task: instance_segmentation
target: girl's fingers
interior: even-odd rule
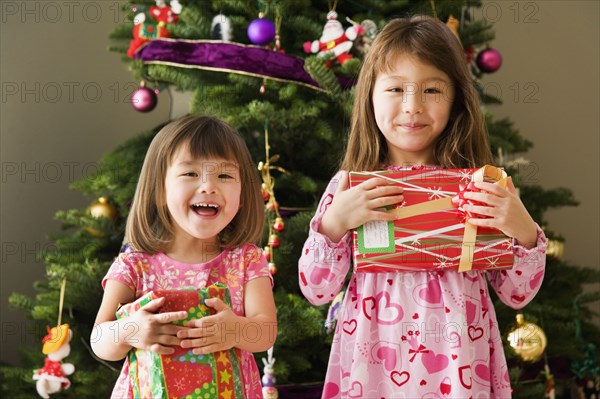
[[[187,312],[185,311],[178,311],[174,312],[169,312],[157,314],[155,315],[156,321],[157,321],[162,324],[172,323],[173,321],[182,320],[186,318],[187,318]]]
[[[468,218],[468,223],[469,223],[475,226],[482,227],[496,227],[493,224],[494,219],[484,218],[485,219],[477,218]]]
[[[342,171],[341,174],[335,194],[337,195],[338,194],[344,191],[348,188],[349,178],[348,172],[346,171]]]
[[[381,197],[374,199],[369,202],[369,207],[373,209],[379,208],[383,208],[387,206],[394,205],[400,203],[404,200],[404,196],[402,195],[397,195],[395,196]]]
[[[468,205],[464,205],[463,207],[465,211],[468,211],[474,214],[482,215],[487,216],[494,216],[495,212],[495,208],[487,206]]]
[[[500,185],[492,183],[486,182],[476,182],[475,185],[476,188],[483,190],[496,195],[500,197],[505,197],[507,194],[507,189],[500,186]]]
[[[499,196],[492,194],[485,193],[479,192],[465,192],[464,195],[465,198],[486,204],[491,205],[497,206],[501,204],[502,200]]]
[[[164,303],[165,299],[162,297],[149,301],[143,308],[143,310],[150,313],[156,313]]]
[[[193,349],[192,352],[196,355],[208,354],[211,353],[223,350],[225,350],[225,348],[220,344],[211,344],[213,345],[209,345]]]
[[[161,345],[162,344],[155,343],[150,346],[150,351],[163,355],[169,355],[174,353],[176,351],[173,347]]]
[[[180,345],[183,348],[193,348],[204,347],[213,344],[215,344],[217,340],[216,340],[214,336],[206,336],[208,337],[204,337],[192,339],[181,340]]]

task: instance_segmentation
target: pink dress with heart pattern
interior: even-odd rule
[[[505,399],[511,397],[511,390],[501,338],[486,278],[486,271],[473,271],[462,273],[450,271],[427,272],[353,273],[343,301],[333,341],[322,398],[398,398],[425,399],[442,398]],[[318,232],[324,211],[331,202],[337,186],[339,173],[330,182],[320,202],[319,207],[310,224],[310,231],[299,262],[300,288],[307,299],[314,305],[322,305],[331,301],[342,288],[352,260],[351,235],[350,231],[336,244]],[[522,308],[534,297],[541,285],[545,268],[546,237],[538,226],[537,245],[529,250],[513,242],[515,265],[509,270],[487,272],[491,285],[503,302],[514,309]]]

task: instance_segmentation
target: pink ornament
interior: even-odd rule
[[[486,48],[485,50],[481,51],[478,55],[476,59],[476,63],[479,69],[483,72],[488,73],[492,73],[497,71],[500,67],[502,63],[502,57],[499,51],[491,48]]]
[[[133,92],[131,97],[131,101],[133,108],[140,112],[150,112],[156,107],[157,103],[157,96],[155,92],[143,86],[137,89]]]
[[[275,38],[276,32],[275,25],[269,20],[265,18],[259,18],[252,21],[249,25],[247,31],[248,36],[251,42],[257,45],[265,45],[271,42]]]

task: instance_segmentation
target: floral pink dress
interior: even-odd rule
[[[426,272],[353,273],[342,304],[332,346],[322,398],[399,398],[424,399],[443,398],[511,398],[511,390],[503,348],[495,313],[488,289],[485,271],[473,271],[462,273],[447,271]],[[339,178],[338,174],[328,185],[310,225],[310,231],[299,261],[300,288],[307,299],[316,306],[330,302],[342,288],[352,260],[351,234],[347,233],[337,244],[318,232],[323,214],[333,197]],[[491,285],[503,302],[514,309],[522,308],[534,297],[541,285],[545,268],[545,252],[547,240],[538,226],[537,246],[529,250],[513,242],[515,261],[513,269],[487,272]]]
[[[244,286],[246,282],[259,277],[271,277],[268,270],[268,264],[261,250],[254,245],[248,244],[243,247],[225,250],[216,257],[206,263],[194,264],[188,264],[176,261],[161,253],[151,256],[141,252],[129,252],[121,253],[111,266],[102,282],[103,288],[109,279],[119,281],[134,290],[137,299],[150,290],[175,290],[190,287],[202,288],[218,282],[222,283],[228,286],[230,292],[232,308],[237,315],[244,315]],[[243,385],[246,398],[263,398],[259,372],[252,353],[245,351],[241,351],[240,364],[243,376]],[[116,399],[133,398],[129,377],[129,364],[126,358],[111,397]]]

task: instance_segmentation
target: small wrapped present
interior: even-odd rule
[[[181,398],[185,397],[196,398],[216,398],[227,397],[233,399],[244,398],[244,391],[242,385],[242,375],[239,362],[240,354],[238,349],[216,352],[206,355],[194,355],[191,348],[174,347],[176,351],[170,355],[160,355],[153,352],[134,348],[128,353],[129,365],[129,373],[135,398]],[[227,287],[220,282],[202,289],[164,290],[150,291],[132,303],[121,306],[116,313],[118,319],[130,316],[156,298],[164,297],[165,301],[159,312],[187,311],[189,316],[185,319],[173,323],[185,326],[191,320],[214,314],[216,312],[204,304],[205,299],[217,297],[229,305],[231,301]]]
[[[478,191],[473,183],[479,181],[488,181],[505,187],[507,176],[503,170],[489,165],[479,169],[424,169],[350,173],[350,186],[353,187],[370,178],[379,177],[389,180],[404,188],[404,202],[386,211],[396,213],[399,219],[393,222],[371,221],[353,231],[354,267],[357,272],[415,271],[454,270],[463,271],[485,269],[506,269],[514,266],[512,240],[497,229],[478,227],[468,223],[468,216],[461,206],[468,201],[462,196],[467,190]]]

